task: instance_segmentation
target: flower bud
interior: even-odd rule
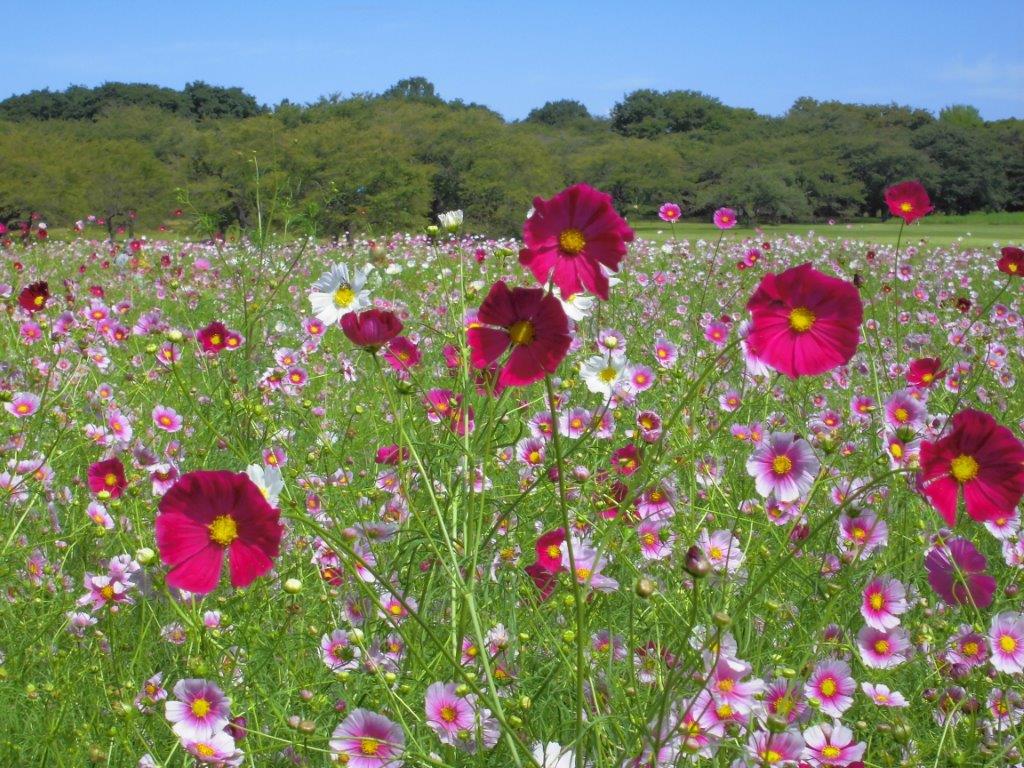
[[[684,568],[689,574],[695,578],[703,578],[710,574],[712,566],[710,561],[702,549],[696,545],[692,545],[687,551],[684,558]]]

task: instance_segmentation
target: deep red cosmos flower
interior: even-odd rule
[[[393,312],[375,309],[370,309],[358,313],[350,312],[343,315],[340,322],[345,335],[356,345],[374,352],[397,336],[403,330],[403,325],[397,316]]]
[[[496,361],[511,347],[511,353],[499,372],[498,383],[504,386],[524,386],[544,378],[546,374],[553,373],[564,358],[571,342],[568,326],[568,319],[558,299],[539,288],[509,288],[502,280],[493,285],[478,311],[476,324],[468,329],[467,337],[471,352],[471,361],[476,368],[486,368]]]
[[[949,525],[955,525],[958,502],[962,491],[967,514],[974,520],[981,522],[1012,515],[1024,492],[1024,446],[1009,429],[998,424],[992,416],[969,408],[953,416],[951,433],[936,442],[922,441],[920,449],[921,474],[919,486],[924,494]]]
[[[927,553],[925,563],[929,582],[935,592],[948,604],[973,605],[979,608],[986,608],[992,603],[997,581],[985,572],[987,560],[967,539],[958,538],[949,541],[947,546],[936,546]]]
[[[18,299],[19,305],[26,311],[30,313],[40,312],[44,307],[50,295],[48,285],[45,281],[40,281],[32,284],[23,289],[20,293]]]
[[[127,486],[127,482],[122,462],[115,457],[91,465],[88,470],[88,483],[90,490],[94,493],[107,492],[111,498],[117,498],[121,496]]]
[[[215,354],[228,347],[228,339],[231,332],[222,322],[214,321],[209,324],[197,332],[196,336],[204,351],[208,353]]]
[[[1012,246],[1008,246],[1001,249],[1001,257],[997,264],[999,270],[1009,275],[1019,277],[1024,277],[1024,249]]]
[[[919,181],[914,180],[899,183],[887,188],[883,194],[892,216],[901,217],[908,225],[923,217],[934,210],[927,192]]]
[[[525,246],[520,252],[520,263],[530,269],[539,282],[546,283],[552,276],[563,297],[569,297],[586,289],[605,301],[608,297],[609,282],[601,269],[602,265],[614,273],[627,250],[626,244],[634,239],[633,231],[615,210],[610,196],[584,184],[576,184],[564,190],[549,200],[534,198],[534,213],[524,222],[523,237]]]
[[[778,274],[766,274],[746,305],[752,316],[752,323],[746,339],[750,352],[764,363],[794,379],[800,376],[820,374],[849,362],[856,351],[860,338],[859,327],[863,318],[863,309],[859,293],[854,284],[815,271],[808,262]]]
[[[274,558],[278,557],[282,533],[279,510],[271,506],[259,488],[245,474],[226,471],[194,471],[184,475],[161,499],[156,520],[156,540],[162,561],[171,567],[166,582],[171,586],[197,593],[213,592],[218,583],[225,553],[229,553],[231,585],[237,588],[244,587],[272,568]]]
[[[927,357],[913,360],[910,364],[906,377],[908,383],[918,388],[927,388],[940,381],[945,377],[947,372],[941,369],[941,362],[939,358]]]

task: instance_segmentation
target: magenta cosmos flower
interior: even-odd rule
[[[884,198],[892,215],[903,219],[905,223],[909,224],[926,215],[934,210],[929,197],[923,185],[919,181],[913,180],[899,183],[887,188],[884,193]]]
[[[869,627],[882,631],[892,629],[900,624],[900,615],[907,611],[908,607],[905,588],[899,580],[886,576],[870,580],[864,591],[861,607],[861,613]]]
[[[668,223],[675,223],[681,216],[681,209],[676,203],[666,202],[659,208],[659,217],[664,221]]]
[[[951,541],[945,546],[937,546],[928,552],[925,559],[925,566],[928,573],[928,580],[933,589],[949,605],[968,605],[973,604],[979,608],[985,608],[991,605],[996,587],[996,580],[986,573],[987,559],[966,539],[958,538]]]
[[[215,733],[224,729],[230,719],[230,701],[216,684],[201,679],[182,679],[172,688],[176,700],[166,700],[165,705],[165,715],[172,724],[174,733],[184,739],[206,740]]]
[[[746,339],[749,350],[758,360],[794,379],[800,376],[821,374],[849,362],[856,351],[860,338],[859,328],[863,318],[863,308],[858,290],[853,284],[821,273],[806,263],[777,274],[766,274],[747,304],[752,320]]]
[[[1024,493],[1024,446],[1009,429],[998,424],[990,414],[968,408],[953,416],[951,433],[936,442],[922,441],[920,448],[921,475],[920,484],[924,494],[949,525],[955,525],[958,502],[962,492],[966,512],[974,520],[983,522],[1006,516],[1011,518]]]
[[[991,651],[990,663],[996,670],[1009,674],[1018,674],[1024,671],[1024,614],[1013,612],[1003,612],[993,617],[990,629],[989,640]]]
[[[530,269],[539,282],[544,283],[551,279],[566,299],[586,289],[605,301],[608,297],[609,282],[601,267],[615,273],[627,249],[626,244],[634,239],[633,231],[615,210],[610,196],[584,184],[575,184],[548,200],[534,198],[534,212],[525,222],[523,232],[524,247],[520,252],[520,263]]]
[[[866,749],[866,744],[856,741],[852,731],[839,723],[832,725],[825,723],[809,727],[803,734],[805,745],[803,757],[816,766],[846,766],[861,759]]]
[[[746,470],[754,479],[758,493],[765,497],[772,495],[782,502],[795,502],[809,491],[820,468],[820,463],[807,442],[791,433],[772,433],[747,461]]]
[[[425,698],[426,718],[427,724],[444,744],[454,745],[460,741],[459,734],[473,731],[475,726],[476,714],[472,699],[457,695],[455,683],[446,684],[438,682],[428,686]]]
[[[179,414],[172,408],[160,405],[158,405],[153,408],[152,415],[154,425],[165,432],[174,433],[180,430],[182,426],[182,420]]]
[[[568,327],[568,319],[558,299],[538,288],[510,288],[502,281],[498,281],[491,288],[477,314],[477,322],[466,331],[473,365],[478,368],[486,368],[497,361],[511,347],[511,352],[499,371],[498,382],[499,386],[524,386],[539,380],[556,370],[568,351],[571,340]]]
[[[356,709],[336,728],[329,743],[332,752],[337,755],[347,768],[399,768],[405,764],[401,758],[404,751],[405,738],[402,729],[395,723],[383,716],[364,709]]]
[[[804,741],[800,733],[794,730],[788,730],[776,733],[761,731],[756,731],[751,734],[747,746],[747,753],[762,766],[772,766],[797,765],[804,748]]]
[[[853,696],[856,690],[856,683],[850,673],[850,666],[842,660],[830,659],[817,664],[807,682],[805,690],[808,696],[817,699],[820,703],[820,710],[827,715],[838,718],[853,704]]]
[[[716,210],[713,215],[713,221],[715,226],[721,230],[729,230],[736,226],[737,220],[736,212],[730,208],[724,207]]]
[[[107,492],[111,498],[117,498],[122,495],[127,485],[123,464],[117,457],[91,464],[88,471],[88,483],[90,490],[94,493]]]
[[[166,580],[170,586],[198,593],[209,593],[217,586],[225,554],[229,555],[231,584],[237,588],[244,587],[270,570],[279,551],[282,534],[279,511],[270,505],[260,490],[246,474],[226,471],[195,471],[186,474],[161,498],[156,523],[156,539],[162,561],[171,567]]]
[[[354,312],[349,312],[342,316],[340,321],[343,332],[354,344],[370,351],[375,352],[401,333],[403,326],[397,315],[389,311],[374,309],[370,309],[358,313]]]
[[[880,669],[888,669],[903,663],[909,658],[911,647],[909,636],[906,631],[899,627],[886,631],[866,626],[859,631],[857,639],[858,649],[862,662],[866,667]]]

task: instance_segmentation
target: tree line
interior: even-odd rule
[[[269,109],[241,90],[191,82],[180,91],[150,85],[109,83],[96,88],[72,87],[64,91],[35,91],[0,102],[0,222],[9,223],[37,213],[54,225],[68,224],[89,214],[111,218],[133,212],[140,224],[154,227],[183,205],[196,210],[211,227],[249,226],[255,220],[258,188],[263,214],[279,225],[301,219],[325,234],[419,228],[445,209],[463,209],[470,229],[493,234],[517,233],[534,194],[546,196],[575,181],[586,181],[612,194],[620,210],[631,216],[653,216],[661,202],[676,201],[688,217],[705,217],[718,206],[730,205],[747,221],[767,223],[881,216],[884,186],[901,179],[920,178],[941,213],[1024,209],[1024,120],[984,121],[972,106],[954,105],[938,113],[897,105],[861,105],[801,98],[780,118],[733,107],[700,92],[638,90],[624,96],[607,118],[593,115],[577,100],[547,102],[520,121],[507,121],[486,106],[442,99],[428,80],[409,77],[380,94],[330,95],[303,106],[286,100]]]

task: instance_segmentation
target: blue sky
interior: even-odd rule
[[[1024,116],[1024,0],[864,2],[788,0],[728,3],[563,1],[533,2],[319,2],[315,0],[228,2],[127,2],[58,0],[43,4],[4,0],[7,29],[0,51],[0,98],[36,88],[62,89],[70,84],[94,85],[110,80],[153,83],[175,87],[199,79],[219,85],[239,85],[269,105],[286,98],[302,104],[327,93],[379,92],[402,77],[422,74],[434,82],[443,97],[483,103],[516,120],[549,99],[576,98],[597,114],[605,114],[625,93],[638,88],[701,90],[731,105],[780,115],[800,96],[867,103],[902,103],[934,110],[953,103],[973,103],[987,119]]]

